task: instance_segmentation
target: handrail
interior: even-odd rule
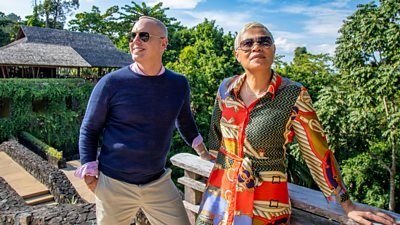
[[[336,225],[340,224],[351,225],[356,225],[357,223],[347,217],[339,204],[329,204],[323,196],[322,192],[314,190],[297,185],[289,183],[289,194],[291,201],[292,208],[291,225],[309,224],[313,224]],[[199,205],[201,201],[202,195],[205,190],[205,183],[213,167],[213,163],[201,159],[197,156],[187,153],[180,153],[175,155],[170,159],[173,165],[184,170],[184,176],[178,179],[178,183],[184,185],[184,199],[183,201],[191,223],[194,224],[199,209]],[[395,213],[379,209],[388,213],[399,219],[400,219],[400,215]]]

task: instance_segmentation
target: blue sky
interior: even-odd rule
[[[210,20],[216,20],[216,24],[226,32],[230,31],[237,32],[246,22],[257,21],[263,23],[268,27],[274,36],[278,54],[285,55],[284,61],[291,61],[294,49],[299,46],[305,46],[309,52],[314,54],[323,53],[333,54],[335,47],[335,41],[338,36],[338,31],[342,24],[344,19],[354,13],[358,4],[367,4],[373,0],[336,0],[332,1],[324,0],[320,1],[310,0],[200,0],[163,0],[163,6],[171,8],[166,12],[168,16],[177,18],[184,25],[188,27],[192,27],[202,22],[206,18]],[[32,0],[0,0],[0,11],[6,14],[13,12],[23,18],[23,17],[32,13]],[[99,6],[102,12],[114,5],[123,6],[132,2],[129,0],[121,0],[117,1],[103,0],[80,0],[80,7],[76,12],[90,11],[93,4]],[[152,0],[143,1],[148,5],[153,5],[160,1]],[[141,1],[134,1],[137,3],[143,2]]]

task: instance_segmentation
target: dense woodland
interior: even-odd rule
[[[326,54],[311,54],[302,46],[296,47],[294,60],[290,62],[283,61],[281,56],[276,56],[274,67],[278,73],[301,83],[309,89],[319,116],[329,140],[329,146],[339,161],[346,185],[350,192],[353,200],[394,211],[400,212],[400,133],[400,5],[398,0],[381,0],[379,4],[374,3],[359,5],[357,10],[343,22],[337,42],[337,48],[333,57]],[[233,43],[235,34],[225,32],[212,21],[205,19],[202,23],[190,28],[184,26],[175,18],[166,16],[167,9],[160,3],[151,7],[143,3],[139,4],[134,2],[128,5],[111,7],[103,13],[94,5],[90,12],[77,13],[66,25],[66,17],[79,7],[79,0],[34,0],[32,14],[23,19],[13,13],[6,15],[0,12],[0,47],[14,41],[17,30],[20,24],[108,35],[118,49],[128,52],[128,41],[127,34],[135,20],[142,15],[148,15],[158,18],[167,25],[169,32],[169,45],[164,58],[164,64],[169,68],[187,76],[191,86],[192,108],[200,131],[207,141],[208,128],[216,91],[223,78],[241,73],[241,68],[233,56]],[[314,188],[316,187],[301,157],[296,141],[288,148],[288,169],[291,182]],[[171,155],[181,151],[194,152],[175,134]]]

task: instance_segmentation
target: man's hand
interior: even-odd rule
[[[89,189],[94,193],[95,190],[97,185],[97,178],[94,176],[89,176],[85,175],[84,178],[84,180]]]
[[[341,204],[348,217],[358,223],[364,225],[372,225],[374,224],[370,221],[375,221],[382,224],[387,225],[399,225],[400,223],[398,222],[396,223],[395,219],[391,216],[385,213],[380,211],[374,210],[370,208],[362,206],[363,205],[353,204],[349,199]]]

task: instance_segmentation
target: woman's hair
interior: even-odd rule
[[[255,28],[260,28],[265,30],[270,36],[273,43],[274,43],[274,39],[272,34],[268,29],[267,27],[262,24],[258,22],[251,22],[246,24],[245,24],[243,28],[240,30],[235,39],[234,46],[234,50],[237,50],[239,46],[241,37],[246,31]]]

